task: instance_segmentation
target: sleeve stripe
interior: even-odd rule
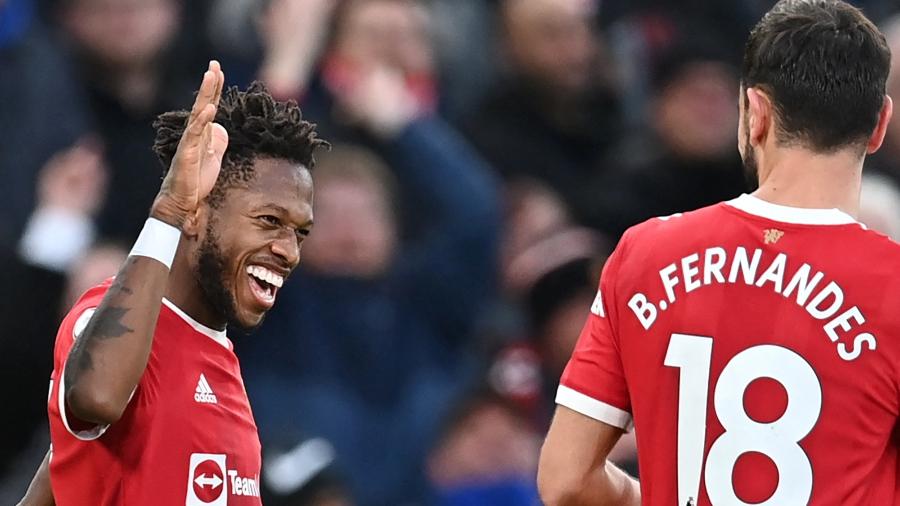
[[[582,393],[565,386],[560,385],[557,392],[556,403],[571,409],[579,413],[599,421],[630,432],[632,425],[632,415],[626,411],[588,396]]]

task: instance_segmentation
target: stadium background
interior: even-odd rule
[[[222,61],[228,83],[242,87],[259,78],[280,98],[294,98],[335,148],[318,156],[316,230],[304,250],[303,265],[283,290],[265,326],[248,337],[233,333],[264,447],[264,482],[270,505],[535,505],[533,478],[539,445],[552,411],[555,384],[592,300],[600,267],[624,229],[645,219],[703,206],[748,191],[736,147],[738,71],[742,41],[772,0],[0,0],[0,288],[0,380],[3,384],[0,451],[0,504],[14,504],[48,445],[45,403],[55,329],[62,314],[83,289],[114,273],[138,232],[159,183],[159,166],[150,150],[156,113],[188,106],[209,57]],[[900,233],[900,125],[892,125],[883,153],[868,160],[861,221],[897,239]],[[893,0],[857,1],[887,32],[894,52],[900,55],[900,11]],[[634,441],[626,437],[615,451],[615,460],[636,473]],[[900,79],[892,76],[891,93],[900,97]]]

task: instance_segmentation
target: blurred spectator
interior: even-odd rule
[[[591,221],[612,236],[618,237],[630,226],[655,216],[662,216],[698,208],[737,196],[746,189],[746,180],[736,145],[738,113],[735,103],[739,85],[737,75],[726,54],[720,52],[713,43],[702,39],[689,39],[676,44],[657,60],[651,81],[654,90],[648,110],[651,131],[628,142],[612,156],[609,163],[617,167],[599,180],[593,190],[597,204]]]
[[[435,506],[531,506],[539,504],[535,480],[541,436],[525,416],[499,396],[488,392],[466,398],[447,421],[445,432],[431,453],[428,463],[428,473],[436,495]]]
[[[525,249],[562,228],[570,226],[572,221],[568,208],[561,197],[543,184],[534,180],[523,179],[507,184],[505,195],[506,211],[501,248],[502,269],[505,289],[509,291],[515,291],[525,282],[516,278],[514,272],[510,270],[510,263],[522,253]]]
[[[17,416],[4,417],[6,433],[23,436],[6,439],[0,450],[0,477],[7,471],[3,467],[12,457],[25,448],[35,430],[45,423],[47,383],[52,366],[52,348],[58,324],[62,316],[61,305],[65,291],[67,270],[88,250],[93,234],[91,220],[103,193],[104,173],[96,147],[87,141],[82,141],[49,161],[40,174],[37,205],[28,220],[25,232],[18,248],[1,253],[4,267],[0,280],[0,286],[9,287],[0,294],[0,326],[5,330],[0,337],[0,374],[8,385],[16,385],[4,399],[5,408]],[[117,264],[92,280],[95,284],[116,271]],[[124,254],[118,254],[118,263],[124,259]],[[80,277],[87,273],[78,271]]]
[[[323,155],[315,172],[317,228],[305,245],[300,270],[278,295],[282,299],[257,337],[241,344],[246,378],[264,445],[289,446],[308,436],[321,437],[336,448],[336,469],[347,479],[355,502],[362,505],[402,504],[421,499],[426,488],[422,464],[439,422],[458,390],[467,384],[467,348],[483,307],[493,294],[497,224],[497,195],[487,169],[454,132],[434,116],[415,120],[395,101],[403,99],[404,85],[386,74],[371,85],[383,95],[381,100],[347,99],[345,111],[374,138],[380,139],[390,165],[364,149],[338,145],[331,153]],[[400,233],[393,187],[418,195],[416,213],[424,226],[414,234]]]
[[[597,2],[581,0],[506,0],[501,3],[502,47],[508,68],[505,78],[487,97],[473,115],[464,121],[464,130],[471,141],[509,181],[525,176],[542,182],[558,193],[573,210],[576,219],[581,219],[594,206],[594,197],[584,193],[584,183],[597,172],[599,158],[616,142],[619,135],[618,105],[609,85],[615,73],[613,67],[604,60],[595,21]]]
[[[427,3],[431,12],[433,41],[440,67],[441,97],[441,110],[449,119],[456,121],[470,114],[496,79],[498,71],[497,66],[496,35],[493,29],[496,24],[496,2],[480,0],[431,0]]]
[[[85,115],[66,57],[50,35],[50,31],[38,21],[34,13],[35,7],[32,0],[8,0],[0,3],[0,97],[4,98],[0,111],[0,135],[4,141],[0,152],[0,167],[4,180],[4,191],[0,204],[0,249],[9,250],[16,247],[28,217],[35,205],[35,185],[40,168],[45,165],[52,155],[72,145],[87,130]]]
[[[549,234],[525,248],[509,262],[505,276],[508,287],[519,302],[527,319],[531,346],[538,354],[541,366],[540,391],[535,393],[540,400],[533,405],[536,422],[542,427],[548,425],[554,402],[556,386],[582,328],[587,311],[594,299],[600,264],[609,248],[597,234],[587,229],[568,226]],[[490,377],[499,382],[492,385],[500,392],[507,395],[518,387],[505,384],[506,375],[497,373]],[[513,359],[518,360],[517,355],[510,355]]]
[[[260,75],[273,90],[281,96],[302,98],[304,113],[319,123],[319,129],[326,138],[357,142],[369,142],[371,133],[353,121],[356,116],[345,108],[353,106],[352,101],[373,101],[383,97],[374,95],[388,88],[377,84],[389,79],[403,86],[399,88],[391,86],[404,99],[391,105],[404,108],[404,115],[390,115],[400,118],[430,114],[436,110],[438,99],[434,56],[430,40],[428,11],[416,0],[347,0],[340,2],[325,0],[276,0],[269,7],[263,20],[266,57]],[[329,38],[326,28],[334,27]]]
[[[900,188],[889,179],[883,176],[875,174],[867,174],[863,176],[861,192],[859,220],[870,228],[878,231],[890,237],[895,241],[900,242]]]
[[[317,124],[322,136],[331,140],[366,146],[393,165],[395,155],[384,140],[395,135],[408,123],[418,118],[436,118],[439,99],[435,57],[429,30],[429,11],[418,0],[277,0],[269,6],[263,19],[266,58],[259,75],[281,96],[299,98],[305,115]],[[423,205],[416,193],[408,191],[409,185],[399,184],[397,196],[405,211]],[[423,226],[417,213],[400,212],[401,224],[412,229]],[[449,125],[441,123],[440,130],[454,136]],[[332,26],[331,34],[325,29]]]
[[[76,53],[80,74],[85,85],[94,127],[103,141],[106,161],[110,171],[110,186],[106,201],[98,217],[98,225],[101,235],[129,242],[135,237],[146,217],[147,211],[158,189],[161,174],[159,164],[150,149],[155,135],[151,125],[158,112],[186,107],[196,86],[193,69],[201,66],[193,56],[197,47],[188,44],[192,31],[182,29],[182,3],[177,0],[64,0],[59,5],[60,20]]]
[[[349,506],[353,504],[343,482],[338,479],[334,470],[334,448],[325,440],[317,438],[302,441],[294,447],[284,452],[278,452],[273,448],[269,447],[264,464],[262,490],[264,504],[271,506]]]
[[[73,261],[90,246],[96,234],[93,219],[103,202],[106,188],[107,173],[102,161],[102,150],[95,139],[84,138],[70,148],[53,157],[43,169],[37,185],[38,207],[30,217],[20,245],[23,257],[30,263],[55,271],[65,271]]]
[[[886,134],[884,142],[880,150],[873,155],[867,158],[866,167],[879,172],[893,180],[895,184],[900,185],[900,113],[892,118]],[[883,30],[892,53],[891,71],[887,83],[887,94],[892,97],[895,101],[900,100],[900,13],[885,22],[883,26]]]

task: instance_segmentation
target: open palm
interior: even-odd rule
[[[228,135],[224,127],[214,122],[217,109],[224,85],[224,75],[218,62],[211,61],[208,69],[205,73],[183,134],[180,140],[169,170],[163,182],[154,206],[155,211],[168,221],[173,221],[179,226],[198,208],[201,202],[211,191],[221,169],[221,165],[228,143]]]

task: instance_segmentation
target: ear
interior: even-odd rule
[[[893,106],[891,97],[886,95],[881,109],[876,127],[867,144],[867,154],[872,154],[879,150],[883,142],[893,114]]]
[[[763,145],[774,126],[774,112],[772,103],[769,97],[760,88],[750,87],[745,90],[747,105],[746,113],[748,116],[747,122],[750,144],[754,147]]]

